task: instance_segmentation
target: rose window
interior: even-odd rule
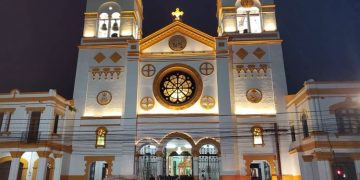
[[[203,85],[201,77],[196,70],[189,66],[184,64],[172,64],[167,66],[160,70],[154,79],[153,84],[153,92],[156,99],[161,105],[167,108],[177,110],[182,110],[190,107],[196,103],[199,99],[202,93]]]
[[[168,103],[180,105],[185,103],[191,99],[194,95],[196,88],[195,82],[193,78],[188,74],[184,72],[179,71],[175,71],[168,74],[164,76],[164,77],[160,84],[161,95],[165,101],[170,102]]]

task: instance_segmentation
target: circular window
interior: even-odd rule
[[[176,109],[178,110],[185,109],[193,105],[199,98],[201,94],[202,90],[202,82],[199,74],[192,68],[186,65],[180,64],[175,64],[177,65],[172,65],[165,68],[159,72],[154,81],[153,88],[154,86],[154,93],[157,100],[164,106],[171,109]]]

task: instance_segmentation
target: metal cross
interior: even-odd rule
[[[181,12],[179,8],[176,8],[176,11],[172,12],[172,16],[175,16],[175,20],[181,20],[180,16],[183,16],[184,14],[184,13],[182,10]]]

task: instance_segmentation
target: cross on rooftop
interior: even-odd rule
[[[172,16],[175,16],[175,20],[181,20],[181,18],[180,17],[184,15],[184,13],[182,10],[181,12],[179,8],[175,8],[177,9],[173,12],[172,11]]]

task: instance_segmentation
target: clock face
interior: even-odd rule
[[[259,103],[262,99],[263,95],[262,97],[262,92],[260,90],[253,88],[254,89],[249,89],[246,94],[247,100],[252,103]]]
[[[169,46],[172,50],[176,51],[180,51],[184,49],[186,47],[187,43],[186,39],[184,39],[186,38],[180,35],[176,35],[172,37],[171,37],[169,41]]]
[[[102,105],[106,105],[110,103],[112,99],[112,96],[110,92],[108,91],[104,91],[100,92],[97,96],[97,100],[98,104]]]

